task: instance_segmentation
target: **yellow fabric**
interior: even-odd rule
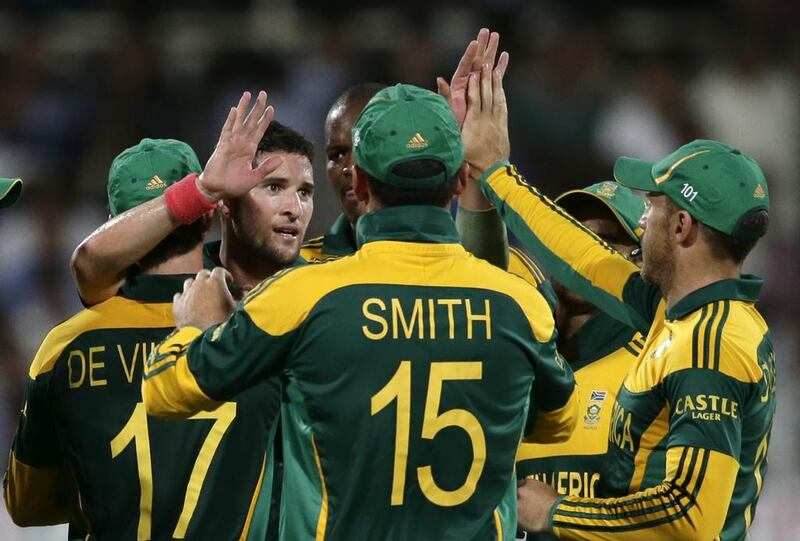
[[[294,269],[279,280],[272,280],[267,295],[249,295],[244,310],[260,329],[273,336],[283,335],[299,327],[319,300],[332,291],[355,284],[363,284],[366,277],[373,283],[390,283],[400,285],[415,285],[476,288],[490,288],[515,300],[526,315],[535,338],[541,342],[549,341],[555,330],[552,314],[544,298],[526,282],[479,259],[469,256],[460,245],[387,241],[370,242],[354,255],[321,265],[311,265]],[[395,265],[385,265],[380,259],[368,256],[382,252],[391,254]],[[421,272],[409,273],[408,268],[420,268]],[[461,257],[444,259],[441,254]],[[280,318],[273,317],[275,313],[282,314]],[[477,313],[483,307],[475,307]]]
[[[24,527],[52,525],[69,522],[69,511],[65,501],[66,487],[66,480],[62,473],[56,468],[39,468],[27,465],[17,460],[12,451],[9,458],[9,464],[4,481],[4,494],[7,511],[16,525]]]
[[[338,259],[340,256],[323,253],[323,237],[318,237],[308,241],[301,246],[299,256],[306,260],[308,263],[315,263]]]
[[[201,390],[188,366],[187,355],[188,344],[194,339],[202,335],[202,330],[191,327],[183,327],[171,335],[154,350],[146,365],[142,385],[142,398],[149,415],[174,419],[185,419],[200,411],[211,411],[219,407],[221,403],[211,399]]]
[[[39,375],[51,371],[64,348],[78,335],[89,331],[101,329],[154,328],[174,327],[171,303],[142,303],[117,296],[108,300],[82,311],[51,330],[40,347],[29,370],[30,377],[34,379]]]
[[[573,433],[565,442],[547,444],[523,442],[520,446],[517,457],[517,461],[552,457],[582,455],[595,455],[604,454],[608,447],[608,434],[612,408],[622,381],[635,358],[626,348],[620,348],[610,354],[575,371],[577,406],[577,424]],[[602,402],[590,400],[592,392],[596,390],[605,391],[605,396]],[[596,417],[587,415],[587,408],[592,403],[596,404],[601,408]],[[635,337],[642,340],[641,334]]]
[[[705,449],[674,447],[667,451],[667,476],[661,485],[625,497],[600,500],[567,496],[558,505],[553,517],[554,524],[563,523],[564,527],[554,526],[554,532],[560,540],[625,540],[672,541],[676,539],[706,541],[713,539],[722,529],[739,467],[737,461],[728,455]],[[581,526],[593,527],[592,531],[580,530]],[[634,524],[640,527],[630,529]]]

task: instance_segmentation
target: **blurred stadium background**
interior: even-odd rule
[[[343,0],[325,3],[300,0],[169,0],[2,0],[0,8],[0,177],[19,176],[25,180],[23,197],[15,207],[0,214],[0,448],[8,450],[15,429],[25,373],[40,341],[51,327],[81,308],[69,275],[68,260],[75,245],[107,217],[105,187],[109,163],[118,152],[145,137],[173,137],[191,143],[204,163],[210,153],[226,112],[244,89],[268,89],[278,119],[306,133],[316,143],[316,208],[309,235],[320,235],[340,212],[325,175],[323,120],[331,101],[347,86],[363,81],[408,82],[434,89],[437,74],[449,78],[466,43],[482,25],[501,31],[501,46],[512,54],[507,83],[512,129],[512,160],[549,195],[609,178],[614,157],[622,154],[654,159],[697,137],[717,138],[742,149],[757,158],[768,176],[773,205],[771,230],[746,267],[767,279],[760,306],[774,332],[779,374],[779,411],[769,451],[770,469],[752,532],[753,541],[800,540],[800,417],[795,410],[800,401],[798,251],[800,144],[800,3],[792,0],[589,2],[502,0],[446,2],[412,0],[387,6]],[[64,528],[20,530],[12,525],[3,508],[0,512],[0,540],[65,540]]]

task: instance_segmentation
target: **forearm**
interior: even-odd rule
[[[620,498],[584,498],[568,496],[558,501],[551,514],[551,525],[554,533],[559,539],[574,540],[634,540],[665,541],[677,539],[707,541],[716,537],[723,527],[739,465],[732,457],[712,450],[684,447],[669,449],[667,458],[670,475],[661,485]]]
[[[548,273],[557,280],[614,317],[637,329],[648,329],[650,321],[642,307],[627,306],[623,295],[629,282],[634,276],[638,277],[638,268],[557,206],[524,180],[514,167],[501,163],[486,171],[480,180],[482,191],[498,210],[507,225]]]
[[[81,297],[86,304],[91,305],[107,299],[114,295],[123,281],[127,270],[155,248],[160,242],[181,225],[168,209],[164,197],[161,196],[129,210],[113,218],[97,229],[78,246],[72,255],[71,268]]]
[[[471,210],[459,204],[456,214],[455,223],[465,249],[477,257],[483,259],[500,268],[507,269],[509,258],[508,251],[509,247],[505,225],[496,210],[492,208],[481,210]]]
[[[157,346],[146,363],[142,385],[142,399],[148,414],[153,416],[176,419],[187,418],[203,410],[213,410],[221,403],[211,399],[200,387],[188,364],[189,345],[196,339],[202,336],[202,330],[191,327],[183,327],[173,333]]]

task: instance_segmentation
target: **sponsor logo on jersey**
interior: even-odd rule
[[[735,419],[739,416],[739,403],[729,398],[717,395],[705,394],[695,394],[693,395],[687,395],[678,399],[675,404],[674,413],[677,415],[690,415],[692,419],[711,421],[721,421],[723,416]]]

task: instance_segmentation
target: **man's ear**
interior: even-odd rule
[[[699,233],[700,225],[698,221],[693,219],[689,212],[682,210],[678,210],[675,214],[673,228],[674,234],[679,244],[684,245],[689,245],[694,243]]]
[[[470,168],[467,162],[463,162],[457,174],[457,181],[454,192],[454,196],[458,196],[462,194],[466,188],[467,184],[469,181],[469,176]]]
[[[370,196],[367,179],[367,174],[356,165],[353,165],[353,170],[352,185],[354,193],[358,201],[368,204]]]

